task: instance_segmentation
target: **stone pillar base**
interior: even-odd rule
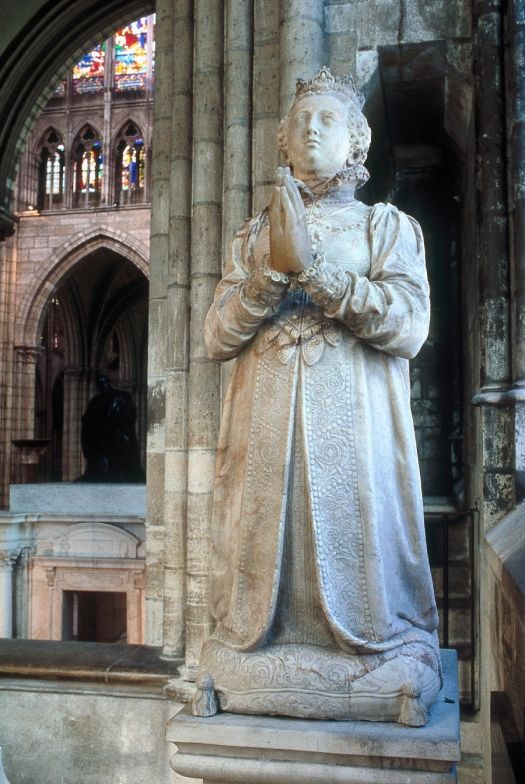
[[[256,716],[245,716],[222,713],[210,718],[193,717],[188,706],[168,722],[167,739],[177,745],[178,750],[171,762],[172,768],[182,776],[203,780],[205,784],[334,784],[451,784],[456,781],[455,763],[460,759],[459,710],[456,654],[451,651],[442,651],[445,679],[444,686],[431,710],[428,724],[422,728],[405,727],[387,722],[368,722],[324,721]]]

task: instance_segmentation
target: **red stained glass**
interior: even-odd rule
[[[146,83],[148,54],[147,53],[148,42],[147,17],[142,17],[117,31],[115,36],[114,55],[115,86],[116,90],[129,90],[144,89]]]
[[[73,70],[73,94],[79,94],[98,92],[103,90],[104,84],[105,55],[105,43],[103,43],[84,55],[82,59],[76,64]]]

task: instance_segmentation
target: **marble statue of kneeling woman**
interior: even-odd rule
[[[309,82],[299,81],[293,106],[279,126],[279,146],[290,166],[279,168],[269,208],[249,220],[235,237],[229,261],[206,320],[205,335],[209,357],[222,361],[237,358],[225,400],[216,463],[212,542],[211,610],[217,627],[202,649],[193,711],[208,716],[216,710],[313,718],[391,720],[422,726],[441,687],[441,665],[436,631],[438,620],[425,542],[421,488],[410,403],[408,360],[416,355],[428,334],[429,300],[422,233],[414,220],[387,203],[369,207],[355,199],[354,192],[369,177],[363,165],[370,142],[370,129],[361,111],[363,99],[350,78],[335,79],[325,67]]]

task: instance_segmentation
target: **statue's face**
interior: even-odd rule
[[[329,94],[304,97],[295,103],[289,116],[288,131],[288,154],[296,177],[303,179],[315,177],[331,177],[345,166],[349,153],[348,111],[346,106],[335,96]]]

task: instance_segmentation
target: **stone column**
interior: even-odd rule
[[[74,166],[70,165],[65,167],[65,182],[64,205],[67,209],[73,207],[74,197],[73,191],[74,189]],[[64,142],[66,150],[70,151],[73,149],[74,133],[74,124],[75,118],[73,113],[70,110],[67,114],[67,128]],[[72,84],[72,74],[70,71],[66,78],[66,94],[71,96]]]
[[[148,496],[146,530],[147,545],[146,566],[146,645],[163,645],[164,552],[165,520],[165,436],[167,349],[167,289],[170,194],[169,170],[172,144],[171,115],[172,109],[174,4],[169,0],[160,0],[157,5],[156,48],[157,74],[154,107],[151,212],[148,365],[148,416],[147,461]]]
[[[9,485],[11,477],[11,462],[12,440],[15,436],[14,429],[14,359],[13,348],[15,323],[14,312],[14,274],[16,262],[12,238],[0,242],[0,448],[5,459],[0,462],[0,508],[7,506]]]
[[[254,197],[253,212],[262,209],[268,202],[271,188],[275,179],[275,171],[278,161],[276,146],[276,133],[278,121],[289,109],[294,96],[297,78],[310,77],[326,60],[323,26],[323,0],[254,0],[254,7],[253,120],[254,128],[253,161]]]
[[[115,186],[115,157],[114,152],[111,148],[112,134],[111,135],[113,83],[113,40],[110,38],[105,41],[106,53],[104,75],[104,121],[102,139],[105,169],[102,181],[101,204],[106,205],[114,202]]]
[[[478,179],[478,249],[480,281],[481,385],[477,403],[498,402],[510,383],[510,341],[509,266],[505,130],[504,121],[505,112],[503,87],[502,16],[501,0],[474,0],[475,37],[476,43],[474,61],[475,72]]]
[[[35,384],[37,359],[40,351],[39,347],[17,345],[15,349],[14,378],[13,390],[12,433],[14,439],[24,439],[33,438],[34,434],[35,402]],[[15,464],[13,481],[20,481],[20,466]]]
[[[153,123],[152,100],[154,96],[154,83],[155,79],[154,66],[154,54],[152,45],[154,32],[154,25],[153,16],[149,15],[147,19],[147,70],[146,93],[147,97],[146,106],[146,125],[151,128]],[[144,149],[145,153],[144,188],[144,202],[148,204],[151,200],[151,177],[152,143],[151,134],[145,127],[143,130],[145,144]]]
[[[145,382],[138,378],[131,386],[131,390],[132,399],[136,408],[137,415],[136,422],[136,432],[139,445],[141,464],[145,468],[144,455],[145,457],[145,442],[147,419],[147,399]]]
[[[287,112],[295,94],[296,79],[301,78],[310,78],[325,62],[325,55],[323,21],[323,0],[280,0],[280,50],[279,54],[280,76],[280,112],[281,116]]]
[[[508,6],[508,104],[510,150],[509,187],[509,208],[514,300],[513,305],[513,386],[508,393],[515,404],[514,418],[515,446],[516,502],[522,501],[525,497],[525,73],[525,0],[511,0]]]
[[[223,261],[228,251],[234,234],[242,225],[243,220],[251,214],[251,191],[252,97],[253,39],[253,4],[240,0],[227,0],[225,7],[224,129],[223,222]]]
[[[223,267],[228,255],[235,232],[241,228],[244,219],[252,213],[252,80],[253,58],[253,4],[240,0],[227,0],[225,7],[224,106],[224,153],[222,234],[223,238]],[[234,362],[228,362],[221,365],[221,387],[224,392]]]
[[[480,366],[479,371],[480,387],[472,402],[482,407],[475,419],[476,479],[479,483],[480,533],[479,564],[479,607],[490,607],[488,571],[486,560],[485,535],[494,524],[515,502],[514,451],[514,410],[509,406],[508,391],[511,378],[510,334],[510,272],[508,238],[506,149],[502,35],[503,9],[502,0],[475,0],[472,6],[474,34],[473,64],[475,87],[476,171],[477,253],[479,284],[479,318],[473,328],[479,329]],[[481,612],[479,636],[479,663],[480,707],[483,744],[490,738],[490,693],[495,687],[491,646],[493,620]],[[491,754],[485,755],[487,781],[491,780]]]
[[[505,111],[503,88],[502,1],[476,0],[473,6],[476,44],[474,54],[476,131],[479,297],[480,387],[472,402],[483,407],[478,424],[482,478],[481,517],[483,528],[488,529],[515,501],[514,478],[514,418],[508,395],[511,373],[510,334],[510,280],[508,234]]]
[[[15,399],[18,405],[14,415],[16,426],[16,438],[32,438],[34,433],[35,380],[37,359],[41,350],[39,347],[17,345],[15,349]]]
[[[278,161],[276,146],[276,133],[279,117],[279,0],[254,0],[254,40],[253,73],[253,196],[252,212],[258,212],[268,204],[271,188],[275,180],[275,172]]]
[[[170,338],[166,347],[167,376],[166,381],[165,491],[164,588],[163,600],[164,604],[163,641],[166,655],[183,656],[185,633],[186,528],[187,505],[188,369],[190,302],[189,298],[190,278],[191,240],[193,61],[193,0],[179,0],[175,5],[172,42],[177,41],[176,55],[173,61],[171,108],[171,143],[168,168],[169,178],[169,224],[167,270],[167,303],[166,324]]]
[[[83,376],[83,371],[78,368],[69,368],[64,371],[64,418],[62,448],[62,481],[72,481],[82,474],[84,469],[84,463],[82,458],[81,437],[81,421],[82,415],[87,407],[89,396],[86,382]]]
[[[30,635],[29,628],[30,606],[31,596],[29,588],[29,573],[31,562],[31,558],[35,551],[30,547],[24,546],[20,548],[20,554],[17,560],[16,567],[14,571],[14,582],[13,586],[14,596],[13,631],[14,636],[18,638],[29,638]]]
[[[509,212],[511,216],[511,240],[513,259],[513,272],[515,295],[515,310],[514,369],[515,384],[523,389],[522,399],[525,399],[525,4],[524,0],[511,0],[509,4],[508,35],[509,39],[508,56],[508,93],[510,152],[510,197]]]
[[[11,638],[13,631],[13,565],[14,561],[10,556],[0,555],[0,638]]]
[[[188,402],[188,468],[186,596],[186,655],[187,677],[191,676],[197,664],[202,644],[210,632],[208,584],[209,556],[215,452],[217,444],[220,409],[220,370],[217,363],[208,361],[203,338],[203,323],[221,274],[222,226],[223,116],[223,3],[219,0],[195,0],[194,102],[193,119],[193,180],[191,306]]]
[[[157,4],[156,49],[156,75],[152,172],[152,202],[148,371],[148,451],[147,466],[148,488],[146,580],[146,643],[152,645],[163,645],[166,655],[182,656],[184,651],[185,555],[187,464],[187,397],[191,197],[193,22],[193,0],[159,0]]]

